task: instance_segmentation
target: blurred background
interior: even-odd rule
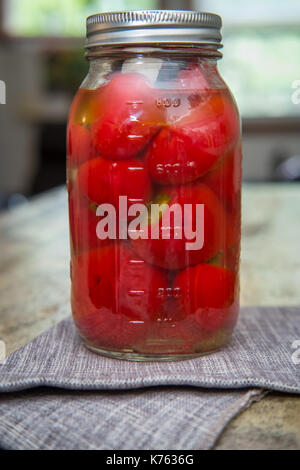
[[[0,0],[0,209],[10,208],[25,201],[33,195],[65,183],[65,136],[66,120],[72,97],[86,74],[88,65],[84,58],[85,19],[88,15],[103,11],[131,9],[193,9],[218,13],[223,17],[223,32],[224,56],[219,65],[221,72],[236,97],[243,118],[244,179],[248,181],[300,181],[300,0],[188,0]]]

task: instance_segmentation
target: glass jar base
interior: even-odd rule
[[[184,354],[177,353],[161,354],[153,354],[133,352],[107,350],[96,347],[86,342],[84,342],[86,348],[91,351],[100,355],[115,359],[131,361],[138,362],[155,362],[153,361],[161,362],[187,360],[193,359],[211,354],[221,349],[222,345],[208,351]]]

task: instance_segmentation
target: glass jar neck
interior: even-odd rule
[[[108,47],[94,48],[89,50],[87,55],[90,65],[88,74],[81,85],[82,88],[94,89],[106,83],[108,79],[109,74],[122,71],[122,73],[131,72],[141,73],[148,76],[150,82],[159,77],[159,85],[156,81],[156,85],[162,88],[169,88],[172,81],[180,71],[197,64],[201,67],[203,75],[206,77],[212,88],[224,88],[224,83],[217,69],[217,59],[220,58],[221,54],[216,55],[216,50],[213,54],[209,50],[197,47],[182,47],[175,49],[174,46],[170,47],[130,47]]]
[[[190,45],[182,45],[178,44],[166,45],[159,44],[157,45],[137,45],[133,46],[127,45],[122,45],[87,48],[86,57],[89,60],[93,60],[101,57],[102,58],[131,58],[139,56],[148,57],[163,57],[170,56],[170,58],[186,59],[189,56],[198,57],[202,59],[218,60],[218,59],[222,58],[222,53],[217,49],[209,47],[202,47],[189,44]]]

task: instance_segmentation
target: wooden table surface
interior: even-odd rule
[[[69,254],[66,193],[65,188],[58,188],[35,198],[29,202],[11,211],[0,215],[0,336],[6,343],[8,353],[12,352],[70,314],[69,297]],[[241,305],[300,305],[300,185],[296,184],[245,184],[243,194],[243,230],[241,280]],[[300,449],[300,400],[298,396],[272,393],[258,403],[254,404],[231,422],[225,430],[216,445],[216,449]]]

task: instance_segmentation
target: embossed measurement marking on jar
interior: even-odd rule
[[[145,290],[129,290],[128,293],[129,296],[141,296],[145,294]]]
[[[145,103],[141,100],[132,100],[125,102],[130,105],[141,104]]]
[[[158,290],[158,297],[176,298],[181,296],[181,293],[180,288],[176,287],[159,287]]]
[[[166,97],[164,98],[160,98],[156,99],[156,106],[159,108],[163,107],[167,108],[172,107],[179,107],[181,103],[181,102],[180,98],[172,98]]]

